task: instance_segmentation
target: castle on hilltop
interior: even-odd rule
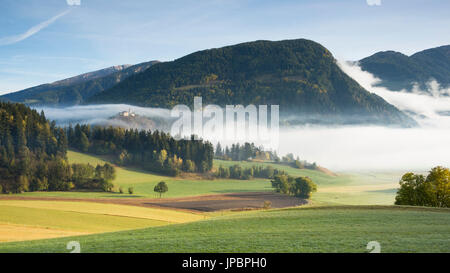
[[[130,110],[128,111],[123,111],[119,113],[119,116],[124,117],[135,117],[136,115],[135,113]]]

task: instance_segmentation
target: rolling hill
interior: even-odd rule
[[[390,90],[399,91],[403,89],[410,91],[413,89],[414,83],[417,83],[422,90],[430,91],[427,83],[434,78],[442,87],[446,88],[450,87],[450,45],[447,45],[422,51],[409,56],[393,51],[389,51],[379,52],[373,55],[358,61],[362,69],[371,73],[382,80],[379,85],[389,88]]]
[[[313,207],[240,213],[188,223],[109,233],[54,239],[7,243],[0,243],[0,253],[13,252],[70,252],[64,247],[72,240],[80,242],[83,253],[96,252],[146,252],[160,253],[164,252],[183,253],[187,252],[200,253],[217,253],[289,252],[293,253],[306,252],[367,252],[367,243],[374,240],[380,243],[382,253],[401,252],[450,252],[450,231],[447,227],[450,223],[450,214],[448,209],[441,209],[388,206],[337,206],[335,207]]]
[[[415,125],[414,121],[378,96],[368,92],[346,74],[336,65],[336,61],[328,50],[319,44],[309,40],[299,39],[279,41],[258,41],[196,52],[173,61],[161,63],[151,67],[142,73],[133,75],[108,90],[101,92],[87,99],[86,103],[124,103],[142,106],[170,108],[177,104],[192,105],[194,96],[202,96],[204,104],[217,104],[223,106],[229,104],[279,104],[282,117],[290,117],[290,123],[328,123],[332,124],[359,123]]]
[[[0,96],[0,100],[5,100],[15,102],[25,103],[29,105],[66,106],[75,105],[83,103],[85,99],[109,88],[122,81],[131,75],[141,72],[158,62],[156,60],[135,65],[123,65],[115,66],[92,72],[87,73],[52,83],[41,85],[16,92]]]

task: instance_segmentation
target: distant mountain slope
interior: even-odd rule
[[[32,105],[46,105],[63,106],[80,104],[87,98],[97,93],[105,90],[125,79],[131,75],[141,72],[145,70],[158,61],[152,61],[134,65],[119,65],[96,71],[87,73],[59,81],[49,84],[45,84],[1,96],[0,100],[4,100],[24,103]]]
[[[392,90],[398,91],[404,89],[411,91],[415,82],[424,90],[427,90],[427,84],[431,79],[435,79],[443,87],[450,87],[450,45],[447,45],[422,51],[414,54],[409,57],[401,53],[392,51],[379,52],[369,57],[360,60],[359,63],[362,69],[373,74],[382,80],[379,86],[384,86]]]
[[[125,103],[143,106],[162,107],[171,107],[179,103],[192,105],[194,96],[202,96],[204,104],[217,104],[223,106],[227,104],[278,104],[283,117],[291,116],[291,123],[362,123],[414,125],[414,121],[378,96],[368,92],[346,74],[336,65],[336,61],[328,50],[319,44],[308,40],[298,39],[279,41],[258,41],[196,52],[171,62],[161,63],[151,67],[144,72],[133,75],[110,89],[99,93],[87,99],[86,103]]]

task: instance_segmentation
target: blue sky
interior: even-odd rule
[[[199,50],[260,39],[275,40],[301,38],[311,39],[324,45],[339,59],[356,60],[382,50],[396,50],[408,54],[428,48],[450,43],[450,0],[329,0],[325,1],[311,0],[170,0],[80,0],[80,5],[68,5],[67,0],[0,0],[0,94],[18,90],[118,64],[132,64],[152,60],[168,61]]]

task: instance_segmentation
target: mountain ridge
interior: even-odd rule
[[[357,124],[364,123],[386,125],[415,126],[415,121],[379,96],[368,92],[339,68],[335,59],[328,49],[313,41],[304,39],[273,41],[262,40],[198,51],[169,62],[160,62],[154,61],[130,66],[126,65],[115,68],[120,70],[102,77],[94,74],[101,74],[99,70],[49,84],[35,87],[2,96],[0,99],[25,103],[30,105],[63,106],[82,104],[122,103],[141,106],[170,108],[177,104],[184,104],[192,106],[194,96],[202,96],[204,104],[216,104],[223,106],[230,104],[280,105],[280,117],[290,124],[318,123],[323,124]]]
[[[30,105],[61,106],[70,106],[80,104],[87,98],[99,92],[106,90],[121,81],[134,74],[139,73],[160,61],[150,61],[132,65],[118,65],[90,72],[85,73],[72,77],[50,83],[40,85],[0,96],[0,99],[15,102],[24,103]]]
[[[262,40],[195,52],[170,62],[164,62],[149,68],[144,72],[132,76],[108,90],[97,94],[87,99],[86,103],[123,103],[141,106],[170,108],[177,104],[184,104],[192,106],[194,96],[202,96],[204,104],[217,104],[221,106],[228,104],[268,104],[279,104],[281,116],[295,114],[298,118],[294,123],[342,123],[402,124],[413,125],[414,121],[380,97],[367,91],[340,69],[331,53],[324,47],[316,42],[304,39],[272,41]]]
[[[429,81],[435,80],[444,88],[450,88],[450,45],[445,45],[420,51],[408,56],[402,53],[394,51],[382,51],[357,61],[363,70],[371,73],[382,80],[378,85],[382,86],[394,91],[399,91],[401,90],[412,91],[416,86],[423,90],[431,92],[430,88],[428,85]]]

